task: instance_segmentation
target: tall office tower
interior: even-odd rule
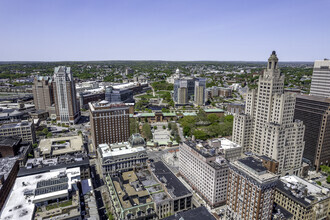
[[[174,80],[174,91],[173,98],[174,102],[178,102],[178,96],[179,88],[184,87],[188,88],[187,89],[187,97],[189,101],[194,95],[195,87],[195,78],[179,78]]]
[[[227,219],[233,219],[237,220],[242,219],[271,219],[273,207],[275,188],[279,177],[268,171],[262,164],[262,162],[252,157],[246,157],[233,162],[230,162],[229,169],[227,193],[227,202],[226,215]]]
[[[206,91],[206,79],[204,78],[200,78],[195,81],[194,102],[194,104],[197,105],[201,106],[205,104],[206,100],[205,89]]]
[[[290,93],[284,93],[284,75],[280,74],[278,67],[278,59],[274,50],[268,60],[267,69],[265,69],[263,76],[260,76],[257,90],[250,90],[247,92],[245,114],[239,114],[235,115],[233,129],[233,141],[237,143],[243,147],[244,151],[250,151],[258,155],[264,155],[279,162],[278,173],[282,175],[289,174],[293,174],[300,175],[304,145],[303,137],[304,133],[304,127],[303,122],[298,120],[294,121],[294,114],[296,94]]]
[[[196,191],[200,193],[210,206],[215,207],[226,203],[226,194],[228,179],[228,174],[229,170],[228,165],[225,159],[223,158],[219,148],[215,147],[211,147],[207,142],[199,143],[192,141],[185,141],[180,147],[180,155],[179,159],[180,165],[180,173]]]
[[[181,85],[180,89],[179,87],[178,90],[178,102],[176,102],[180,105],[183,105],[188,104],[188,92],[187,85]],[[181,81],[181,84],[185,84],[184,80],[182,83]]]
[[[48,108],[52,106],[54,103],[53,88],[52,81],[51,77],[45,76],[34,77],[34,83],[32,87],[33,96],[34,100],[35,107],[37,110],[41,110],[48,111]]]
[[[330,165],[330,98],[321,97],[305,95],[298,95],[296,99],[296,104],[294,118],[303,121],[305,128],[305,132],[304,136],[305,146],[303,157],[309,160],[316,170],[320,170],[319,169],[321,165]]]
[[[312,79],[310,93],[312,95],[326,97],[330,97],[330,60],[326,59],[323,60],[315,61],[314,66]]]
[[[89,103],[90,118],[92,139],[93,144],[96,149],[100,144],[108,144],[119,143],[128,141],[130,133],[129,124],[129,107],[122,103],[112,104],[104,100],[97,103]]]
[[[77,101],[75,83],[71,72],[70,71],[70,67],[61,66],[55,67],[54,74],[54,92],[55,106],[57,118],[57,121],[61,123],[72,124],[76,123],[80,117],[80,109]]]

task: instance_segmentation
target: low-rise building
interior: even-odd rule
[[[4,158],[0,158],[0,210],[1,210],[13,185],[15,182],[17,173],[19,169],[19,164],[18,157],[8,157]]]
[[[79,192],[77,185],[80,180],[80,173],[79,168],[74,168],[70,169],[55,170],[45,173],[26,176],[17,178],[8,198],[5,203],[0,215],[0,219],[37,219],[37,220],[54,218],[61,219],[81,219]]]
[[[82,137],[78,135],[79,136],[62,137],[46,139],[41,139],[38,147],[35,151],[35,157],[43,157],[44,159],[48,158],[52,158],[67,155],[72,155],[78,153],[84,153],[85,149],[84,148]]]
[[[90,165],[88,156],[85,154],[77,154],[73,155],[68,155],[60,156],[53,158],[49,158],[45,159],[41,157],[37,158],[28,159],[25,167],[21,167],[17,175],[18,177],[22,177],[26,176],[51,172],[52,170],[69,169],[78,167],[80,170],[81,179],[86,179],[90,178]]]
[[[0,137],[6,137],[17,136],[21,137],[24,141],[28,141],[32,143],[35,143],[36,139],[35,128],[33,123],[28,121],[23,121],[21,122],[17,122],[8,124],[4,124],[0,126]]]
[[[329,219],[330,198],[329,189],[311,183],[305,180],[294,175],[281,177],[276,187],[275,194],[275,200],[274,202],[282,207],[292,214],[294,220],[307,219],[316,219],[314,220]]]
[[[141,167],[145,166],[147,161],[148,157],[145,146],[147,146],[143,138],[138,134],[134,134],[128,139],[130,141],[116,144],[100,144],[97,150],[100,162],[101,169],[104,175],[115,175],[119,172],[127,171],[137,166]]]
[[[227,198],[227,202],[226,215],[227,219],[270,219],[273,211],[274,193],[276,185],[279,177],[270,172],[262,165],[262,161],[257,158],[251,157],[247,157],[231,162],[230,163],[230,170],[228,179]]]
[[[185,141],[180,147],[180,155],[179,159],[180,161],[180,173],[195,190],[206,200],[209,205],[213,207],[221,205],[226,202],[226,196],[228,173],[228,165],[226,161],[222,156],[218,148],[212,147],[206,142]]]
[[[120,173],[116,176],[107,175],[106,180],[111,196],[111,209],[115,218],[120,219],[161,219],[175,213],[187,210],[192,208],[192,194],[162,162],[157,162],[148,166],[148,169],[137,169]]]
[[[22,138],[17,136],[13,136],[11,137],[0,137],[0,158],[5,157],[11,157],[18,156],[19,166],[21,167],[25,166],[26,160],[27,162],[28,155],[32,150],[32,146],[30,142],[24,141],[22,141]]]
[[[234,160],[238,159],[242,156],[243,150],[241,146],[237,144],[226,138],[218,138],[210,140],[209,141],[209,145],[215,148],[216,150],[217,148],[219,152],[222,153],[224,158],[230,161],[230,160]]]

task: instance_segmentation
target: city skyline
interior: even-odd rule
[[[323,26],[329,16],[326,10],[330,5],[328,1],[311,2],[307,1],[278,1],[274,2],[250,1],[221,2],[217,1],[170,1],[162,2],[146,1],[140,2],[128,1],[124,2],[104,1],[59,1],[47,2],[37,0],[33,1],[0,1],[0,24],[4,33],[0,36],[0,44],[1,48],[0,61],[82,61],[105,60],[158,60],[181,61],[262,61],[273,50],[277,51],[282,62],[289,61],[309,61],[320,60],[329,57],[328,53],[330,46],[326,41],[330,35],[330,31]]]

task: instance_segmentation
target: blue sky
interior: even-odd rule
[[[223,1],[217,0],[115,0],[0,0],[0,61],[51,61],[74,60],[200,60],[239,61],[263,61],[268,58],[272,50],[276,50],[281,61],[313,61],[317,59],[330,58],[330,0],[227,0]]]

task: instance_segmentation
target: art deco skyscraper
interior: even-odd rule
[[[278,172],[282,175],[289,174],[293,174],[300,175],[300,171],[304,146],[303,135],[304,137],[304,126],[302,121],[294,120],[294,113],[296,96],[292,93],[284,93],[284,77],[278,68],[278,59],[274,50],[268,61],[267,67],[264,72],[263,76],[260,76],[257,90],[249,90],[246,97],[246,101],[245,114],[236,115],[234,119],[233,134],[233,141],[241,145],[245,151],[250,151],[258,155],[265,155],[279,162]]]
[[[311,95],[325,97],[330,97],[330,60],[326,59],[322,60],[315,61],[314,66],[312,79],[310,93]]]
[[[80,111],[77,100],[76,96],[76,92],[75,83],[71,72],[70,71],[70,67],[61,66],[55,67],[54,74],[54,86],[53,84],[54,89],[55,109],[56,109],[57,121],[61,123],[72,124],[76,123],[80,117]]]

